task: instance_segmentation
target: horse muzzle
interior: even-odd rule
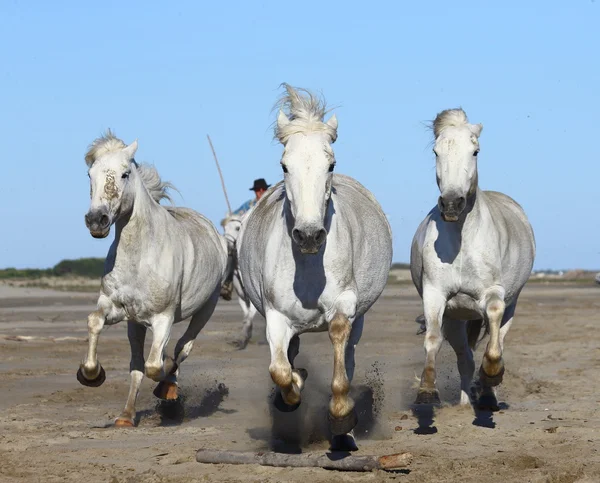
[[[325,241],[327,236],[326,230],[321,226],[320,227],[314,226],[305,226],[303,227],[297,227],[292,230],[292,238],[300,250],[301,254],[317,254]]]
[[[85,216],[85,223],[91,234],[93,238],[101,239],[107,237],[110,232],[110,228],[111,224],[110,218],[107,213],[98,210],[88,212]]]
[[[465,197],[444,196],[440,196],[438,200],[438,207],[441,213],[442,217],[445,222],[457,222],[460,216],[464,210],[466,206],[466,201]]]

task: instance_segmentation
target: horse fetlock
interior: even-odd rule
[[[421,379],[420,390],[436,390],[436,370],[432,367],[426,366],[422,373]]]
[[[350,397],[346,395],[342,396],[336,395],[334,394],[331,399],[329,405],[329,412],[332,417],[339,419],[344,418],[350,414],[354,410],[355,406],[354,400]]]
[[[291,386],[293,382],[292,369],[291,364],[274,363],[269,367],[269,371],[272,379],[274,383],[283,388],[287,388]]]

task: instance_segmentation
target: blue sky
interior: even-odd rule
[[[479,160],[480,187],[506,192],[523,205],[533,225],[539,247],[535,268],[600,268],[600,224],[598,214],[600,161],[597,149],[600,75],[599,48],[600,2],[592,1],[467,2],[426,1],[420,2],[287,2],[29,1],[0,2],[0,158],[2,169],[0,267],[47,267],[66,257],[104,256],[112,240],[93,240],[82,219],[89,205],[89,188],[83,156],[89,143],[109,126],[128,143],[139,138],[138,161],[153,162],[163,177],[173,182],[182,194],[175,202],[194,208],[217,223],[227,210],[206,136],[209,132],[219,155],[232,204],[238,206],[253,194],[248,190],[254,178],[265,177],[271,184],[281,178],[279,163],[281,147],[272,141],[273,105],[284,82],[322,92],[330,105],[338,106],[339,136],[335,146],[338,171],[357,178],[376,195],[390,219],[394,234],[394,261],[408,261],[413,231],[438,198],[430,134],[423,125],[442,109],[463,106],[472,122],[484,123]]]

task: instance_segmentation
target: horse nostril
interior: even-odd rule
[[[316,244],[320,245],[324,241],[326,236],[326,232],[324,229],[320,229],[320,230],[316,232],[314,239],[316,243]]]
[[[105,228],[106,227],[109,225],[109,217],[106,215],[102,215],[100,219],[100,225]]]
[[[442,197],[439,197],[438,201],[438,205],[441,211],[444,211],[445,209],[445,205],[444,201]]]
[[[305,240],[306,237],[305,236],[303,232],[298,229],[294,229],[292,233],[293,237],[296,241],[298,243],[302,244]]]

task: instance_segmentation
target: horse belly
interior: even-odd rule
[[[459,293],[449,299],[446,304],[445,316],[451,319],[458,320],[476,320],[484,317],[479,305],[479,303],[470,296],[466,294]]]

